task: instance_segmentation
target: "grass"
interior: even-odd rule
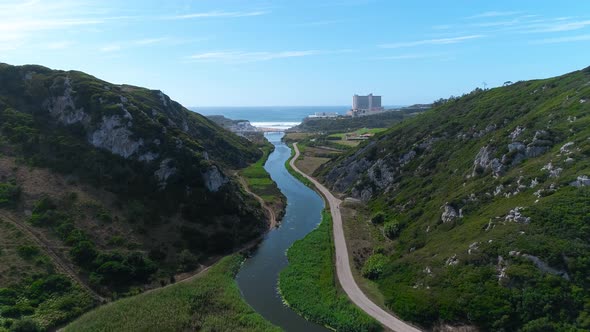
[[[353,135],[376,134],[386,131],[389,128],[362,128],[352,132],[340,133],[334,133],[327,136],[327,139],[336,144],[346,147],[355,147],[359,145],[363,140],[347,140],[345,136]]]
[[[377,322],[352,304],[346,296],[340,292],[334,269],[334,261],[333,242],[331,234],[332,219],[328,211],[324,211],[322,215],[322,223],[303,239],[296,242],[288,251],[289,265],[280,273],[279,288],[289,306],[307,319],[339,331],[378,331],[382,328]]]
[[[264,168],[264,165],[271,151],[271,147],[267,145],[262,148],[263,151],[263,155],[257,162],[242,170],[241,170],[240,174],[245,178],[248,184],[252,191],[261,196],[265,194],[270,191],[278,190],[278,189],[269,175]]]
[[[283,214],[286,203],[286,199],[276,184],[272,179],[269,173],[263,168],[268,158],[274,147],[266,139],[265,142],[262,146],[263,156],[255,163],[240,171],[240,176],[244,178],[250,190],[260,197],[274,210],[276,215],[279,216]]]
[[[307,186],[312,188],[316,188],[315,187],[312,182],[296,171],[291,167],[290,163],[291,159],[293,159],[295,155],[295,151],[292,145],[290,143],[289,145],[291,148],[291,157],[285,162],[285,166],[289,173],[299,180],[301,182]],[[301,148],[300,151],[301,153]]]
[[[315,173],[330,185],[344,177],[352,184],[344,193],[353,194],[372,189],[373,197],[367,204],[364,219],[345,223],[345,231],[350,244],[355,267],[361,271],[371,254],[382,253],[390,260],[379,276],[372,276],[386,305],[402,318],[432,329],[439,324],[467,324],[483,330],[534,331],[590,330],[589,302],[590,284],[587,277],[590,273],[589,252],[588,188],[575,188],[569,184],[579,176],[590,175],[590,130],[589,103],[582,101],[590,97],[590,68],[554,79],[520,82],[508,87],[475,91],[462,97],[440,102],[437,108],[396,126],[358,148],[347,152]],[[489,158],[497,158],[505,167],[501,174],[493,176],[490,170],[473,167],[476,156],[485,145],[493,150]],[[542,154],[513,164],[509,146],[514,140],[533,147],[548,147]],[[554,269],[567,271],[569,279],[543,271],[530,261],[509,252],[519,252],[536,256]],[[524,207],[523,215],[531,218],[530,223],[506,222],[505,217],[514,207]],[[382,238],[383,225],[395,220],[401,225],[401,233],[391,240]],[[462,212],[463,217],[447,223],[441,221],[442,208],[447,204]],[[373,168],[373,172],[351,170],[354,159],[385,166]],[[550,162],[563,170],[559,176],[553,176],[541,169]],[[378,212],[385,216],[383,224],[374,225],[367,221]],[[510,137],[517,127],[527,128],[519,137]],[[506,277],[499,277],[498,266],[506,266]],[[568,142],[574,143],[569,152],[559,151]],[[533,193],[544,190],[540,198]],[[493,227],[487,228],[491,220]]]
[[[210,331],[281,331],[276,327],[266,321],[249,306],[242,298],[234,278],[243,260],[241,255],[232,255],[222,259],[209,270],[190,281],[176,284],[132,297],[123,299],[98,308],[86,314],[66,327],[63,331],[182,331],[187,330]]]

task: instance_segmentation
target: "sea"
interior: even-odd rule
[[[318,112],[334,112],[343,115],[350,109],[350,106],[299,106],[301,107],[289,106],[282,107],[276,106],[270,107],[190,107],[191,110],[206,116],[211,115],[222,115],[230,119],[237,120],[246,120],[250,121],[252,125],[257,127],[279,129],[284,130],[295,126],[301,123],[303,119]]]

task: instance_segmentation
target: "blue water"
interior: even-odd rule
[[[321,220],[321,213],[324,203],[318,194],[293,177],[284,166],[286,160],[291,156],[291,149],[281,141],[283,133],[266,133],[265,135],[270,142],[275,145],[275,150],[269,157],[264,167],[286,197],[288,202],[285,215],[279,228],[270,231],[255,252],[245,262],[237,275],[236,280],[244,298],[258,313],[271,322],[287,331],[324,332],[328,329],[306,320],[284,305],[277,287],[278,275],[288,264],[286,251],[296,240],[300,239],[317,227]]]
[[[234,120],[248,120],[251,122],[301,122],[304,118],[317,112],[336,112],[343,115],[350,109],[350,106],[311,106],[297,107],[288,106],[284,107],[195,107],[190,109],[204,115],[221,115]]]

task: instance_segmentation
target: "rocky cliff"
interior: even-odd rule
[[[377,280],[389,306],[403,317],[428,326],[440,321],[473,324],[485,330],[555,330],[571,328],[590,328],[587,314],[590,302],[590,286],[588,282],[590,246],[589,196],[590,156],[590,68],[555,78],[514,83],[509,86],[488,90],[477,89],[467,95],[442,101],[432,110],[396,126],[320,169],[317,174],[334,190],[365,201],[372,212],[384,214],[386,223],[396,223],[401,230],[400,234],[376,243],[375,253],[390,247],[387,269]]]
[[[0,182],[19,188],[20,196],[13,206],[13,214],[27,220],[49,239],[72,251],[62,256],[89,277],[96,288],[106,294],[113,290],[124,291],[126,286],[153,281],[157,275],[164,276],[196,268],[199,262],[212,255],[228,252],[261,235],[268,227],[258,203],[243,192],[229,174],[258,160],[263,155],[252,143],[223,129],[204,117],[188,110],[161,92],[127,85],[115,85],[77,71],[57,71],[39,66],[12,66],[0,63]],[[146,264],[159,263],[156,270],[135,279],[133,272],[121,273],[122,265],[134,271],[141,262],[137,257],[149,259]],[[20,170],[24,165],[44,176],[28,176]]]

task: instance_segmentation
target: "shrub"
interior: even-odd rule
[[[42,330],[38,323],[31,319],[27,318],[25,319],[19,320],[17,321],[11,326],[10,331],[13,332],[41,332]]]
[[[17,251],[20,256],[25,259],[30,259],[35,256],[39,254],[39,250],[37,247],[30,245],[23,245],[18,247]]]
[[[381,224],[383,223],[385,219],[385,215],[381,212],[380,211],[371,218],[371,222],[376,225]]]
[[[378,279],[383,272],[388,259],[382,254],[373,254],[365,263],[361,271],[363,276],[369,279]]]
[[[69,251],[74,260],[80,265],[86,267],[90,266],[94,260],[97,256],[97,252],[95,246],[92,242],[88,241],[80,241]]]
[[[400,233],[401,229],[400,224],[396,221],[388,221],[384,226],[384,230],[383,228],[384,234],[385,236],[390,239],[394,239],[398,237]]]
[[[20,187],[12,184],[6,183],[0,183],[0,207],[5,207],[14,205],[17,201],[20,195],[21,191]]]
[[[189,251],[185,249],[183,250],[182,250],[178,256],[178,262],[179,266],[178,270],[181,272],[186,272],[194,269],[198,264],[198,257],[197,257]]]

